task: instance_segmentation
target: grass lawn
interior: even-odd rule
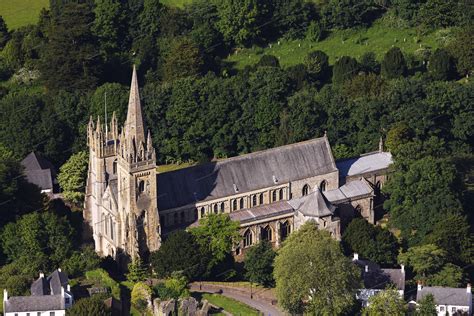
[[[358,58],[365,52],[372,51],[377,55],[379,61],[388,49],[394,46],[400,47],[404,53],[413,53],[422,47],[435,49],[439,46],[434,33],[423,36],[418,36],[415,29],[408,29],[388,28],[376,22],[373,26],[367,29],[335,31],[321,42],[312,42],[307,40],[281,41],[280,45],[273,43],[271,48],[269,47],[264,48],[258,47],[246,49],[242,49],[228,57],[226,60],[235,64],[235,68],[241,69],[248,65],[253,65],[260,59],[263,54],[270,54],[275,56],[280,59],[280,66],[287,67],[303,62],[303,58],[311,51],[316,50],[322,50],[329,56],[331,65],[335,63],[336,58],[346,55]]]
[[[168,6],[172,7],[176,7],[183,8],[184,6],[185,5],[190,3],[194,0],[161,0],[161,4],[162,3]],[[1,1],[3,0],[0,0]]]
[[[0,0],[0,14],[6,22],[8,29],[14,29],[24,25],[33,24],[37,23],[40,12],[42,8],[49,6],[49,0]]]
[[[222,295],[214,294],[202,293],[202,299],[208,300],[212,304],[218,306],[222,308],[226,311],[234,315],[261,315],[258,311],[247,305],[230,298],[226,297]]]
[[[196,164],[197,163],[192,163],[184,162],[186,163],[176,164],[171,164],[161,165],[157,166],[157,172],[162,173],[177,170],[192,166]]]

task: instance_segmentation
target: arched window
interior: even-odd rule
[[[261,228],[261,239],[267,241],[271,241],[272,239],[272,231],[270,227],[271,226],[267,226],[263,228]]]
[[[323,180],[320,184],[320,186],[319,187],[321,192],[324,192],[326,189],[327,184],[326,180]]]
[[[238,200],[234,199],[232,204],[233,206],[233,211],[237,210],[237,201]]]
[[[279,200],[283,200],[283,193],[284,193],[282,188],[281,190],[280,188],[279,193]]]
[[[201,217],[202,219],[205,215],[205,208],[203,207],[202,206],[200,211],[201,215]]]
[[[272,202],[275,202],[277,199],[277,192],[275,189],[272,193]]]
[[[116,174],[117,172],[117,160],[113,161],[112,168],[113,166],[113,174]]]
[[[249,230],[247,230],[244,234],[243,242],[244,246],[244,247],[248,247],[252,245],[252,232]]]
[[[222,214],[225,210],[225,204],[226,203],[222,202],[220,204],[220,211]]]
[[[110,218],[110,236],[113,241],[114,239],[114,223],[112,218]]]
[[[305,184],[303,187],[302,192],[302,196],[307,196],[309,194],[309,190],[310,188],[308,184]]]
[[[264,202],[264,194],[262,193],[260,193],[259,198],[259,205],[262,205]]]
[[[241,197],[239,202],[240,206],[240,209],[243,209],[244,207],[244,199],[242,198]]]
[[[280,224],[280,238],[282,241],[288,237],[291,231],[291,229],[289,223],[286,221]]]
[[[217,214],[218,214],[218,205],[216,204],[214,204],[213,209],[214,209],[214,213]]]
[[[104,224],[105,228],[105,233],[108,237],[109,235],[109,224],[108,226],[109,221],[109,217],[107,216],[105,216],[105,220]]]
[[[257,204],[257,197],[258,196],[254,195],[252,197],[252,206],[256,206]]]
[[[140,179],[138,189],[139,193],[145,192],[144,191],[145,187],[145,183],[142,179],[141,181]]]

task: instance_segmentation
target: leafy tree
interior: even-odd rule
[[[398,253],[399,246],[396,239],[391,232],[380,227],[371,225],[364,218],[354,218],[343,233],[342,240],[348,254],[353,253],[357,253],[364,258],[368,259],[381,265],[394,265],[396,262],[396,257]]]
[[[1,233],[1,237],[3,252],[7,255],[10,260],[17,260],[23,257],[29,257],[32,263],[36,260],[42,264],[42,256],[48,257],[48,266],[42,266],[42,270],[48,270],[49,266],[56,267],[67,258],[68,258],[72,250],[73,245],[72,238],[74,234],[73,230],[65,218],[62,218],[50,212],[36,212],[22,216],[17,222],[7,224]]]
[[[87,152],[83,151],[72,155],[65,164],[61,166],[60,171],[58,177],[58,181],[60,185],[63,190],[63,197],[75,203],[78,203],[83,200],[84,196],[86,176],[87,176],[88,160],[88,156]]]
[[[388,315],[401,316],[405,315],[406,310],[404,301],[397,290],[393,288],[389,288],[380,292],[369,299],[368,306],[364,308],[362,314],[368,316]]]
[[[417,17],[418,23],[426,30],[437,28],[443,28],[466,23],[469,15],[468,13],[470,9],[466,3],[465,5],[462,1],[452,0],[445,1],[439,0],[426,0],[420,7]]]
[[[398,257],[398,261],[403,264],[410,266],[417,275],[417,280],[424,280],[427,276],[436,272],[443,266],[446,261],[446,252],[435,245],[431,244],[426,244],[424,245],[411,247],[405,252],[400,253]]]
[[[322,80],[326,79],[329,71],[329,58],[326,53],[319,50],[317,50],[307,54],[304,59],[304,63],[306,67],[308,73],[313,80]]]
[[[2,50],[3,49],[10,38],[10,34],[8,30],[7,26],[2,16],[0,16],[0,50]]]
[[[387,135],[385,145],[386,143],[387,150],[393,153],[397,152],[400,145],[408,142],[412,137],[412,132],[406,123],[400,122],[393,125],[388,132]]]
[[[258,67],[280,67],[278,58],[272,55],[263,55],[260,59],[258,63],[255,65]]]
[[[360,68],[358,62],[354,58],[346,56],[342,56],[342,57],[338,59],[334,65],[333,69],[333,73],[332,80],[334,84],[341,84],[346,81],[351,79],[356,76]]]
[[[109,57],[111,54],[116,53],[121,46],[120,42],[124,40],[125,24],[125,17],[122,6],[121,1],[117,0],[96,0],[94,10],[95,18],[92,30],[99,40],[101,51],[105,58]]]
[[[343,92],[353,100],[361,99],[366,100],[375,100],[380,98],[384,94],[387,89],[386,82],[379,76],[373,73],[369,73],[367,74],[360,74],[349,80],[345,82]]]
[[[228,214],[210,214],[199,220],[199,226],[190,229],[190,233],[192,234],[202,250],[210,255],[208,266],[208,272],[215,266],[226,258],[226,255],[230,253],[234,244],[240,239],[239,230],[239,223],[231,220]]]
[[[381,64],[381,73],[383,77],[389,79],[398,78],[405,75],[407,70],[406,62],[402,52],[398,47],[393,47],[385,54]]]
[[[431,275],[427,278],[426,283],[433,286],[437,286],[452,287],[457,288],[462,286],[464,279],[464,274],[463,269],[451,263],[447,263],[443,268],[436,273]]]
[[[152,294],[152,289],[146,284],[142,282],[137,282],[133,287],[131,294],[131,302],[135,308],[136,308],[143,314],[145,314],[148,308],[151,304]]]
[[[315,21],[311,21],[311,22],[308,27],[306,33],[306,39],[313,42],[318,42],[324,39],[325,35],[325,31],[324,29],[319,22]]]
[[[46,266],[47,257],[41,254],[33,260],[31,260],[31,256],[27,257],[22,257],[12,262],[0,267],[0,286],[8,290],[9,295],[14,296],[30,295],[29,291],[32,280],[38,277],[38,271],[46,271],[42,268]]]
[[[456,64],[456,68],[458,72],[461,76],[465,76],[472,73],[474,70],[474,29],[471,27],[467,27],[461,30],[456,33],[454,39],[447,45],[447,49],[454,58]]]
[[[437,49],[430,57],[428,65],[428,70],[435,80],[448,80],[452,78],[455,72],[454,68],[454,64],[452,58],[449,54],[445,49]]]
[[[107,108],[108,124],[110,124],[110,119],[114,111],[120,124],[125,121],[129,94],[129,87],[116,83],[105,83],[97,88],[90,98],[88,114],[96,121],[98,116],[104,117],[105,107],[105,103],[107,100]]]
[[[362,71],[368,72],[379,73],[380,69],[380,63],[377,62],[375,53],[373,52],[365,52],[362,56],[360,62]]]
[[[62,267],[67,274],[71,277],[76,277],[84,275],[86,271],[94,270],[99,268],[101,262],[100,258],[95,251],[93,246],[88,245],[82,248],[81,251],[74,251],[70,257],[63,262]]]
[[[436,304],[434,297],[432,294],[426,294],[418,303],[418,308],[415,313],[415,315],[420,316],[428,316],[437,315]]]
[[[279,303],[286,310],[291,313],[303,313],[341,314],[350,309],[354,302],[354,292],[360,285],[360,276],[358,268],[354,265],[342,254],[339,244],[325,231],[318,230],[315,224],[310,222],[304,225],[297,231],[291,234],[280,249],[275,261],[274,275],[276,283],[276,293]]]
[[[380,9],[373,5],[373,2],[367,1],[345,0],[330,0],[327,5],[323,6],[321,13],[324,23],[330,28],[344,29],[359,26],[368,26],[379,14]]]
[[[186,37],[182,37],[173,41],[169,51],[166,55],[164,62],[164,81],[172,81],[176,79],[200,74],[203,70],[204,62],[202,54],[198,46],[190,39]]]
[[[212,2],[204,0],[199,0],[197,1],[193,1],[190,5],[185,8],[189,11],[189,16],[192,21],[192,29],[189,36],[193,39],[194,43],[198,43],[205,51],[212,55],[222,50],[222,45],[219,44],[223,42],[222,34],[219,31],[217,26],[218,16],[216,4]]]
[[[302,38],[304,35],[304,30],[306,30],[311,20],[315,18],[314,5],[303,0],[274,0],[268,2],[272,16],[267,18],[267,21],[271,20],[273,22],[266,30],[265,38],[271,39],[282,37],[291,39]],[[266,22],[263,19],[262,24]]]
[[[90,297],[83,298],[75,302],[71,308],[66,311],[66,315],[71,316],[86,316],[90,315],[105,316],[110,316],[112,312],[108,310],[106,306],[99,295]]]
[[[245,275],[248,280],[254,283],[257,283],[267,287],[271,286],[274,282],[273,277],[273,262],[276,255],[270,243],[263,241],[251,247],[245,254],[244,267],[246,271]]]
[[[201,253],[199,249],[199,246],[192,235],[186,231],[179,230],[170,234],[162,244],[158,251],[152,253],[150,259],[153,270],[159,278],[169,277],[174,272],[180,272],[189,279],[196,279],[203,273],[202,269],[205,264],[205,258],[201,258]]]
[[[164,284],[167,289],[169,290],[169,294],[171,298],[177,299],[183,297],[187,297],[191,294],[190,293],[187,287],[188,281],[185,276],[181,275],[177,272],[173,273],[171,278],[166,279]]]
[[[128,264],[128,273],[126,274],[127,280],[135,283],[138,282],[144,281],[147,277],[147,272],[145,266],[144,266],[140,257],[138,257],[131,260],[133,261]]]

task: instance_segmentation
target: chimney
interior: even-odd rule
[[[359,258],[358,253],[354,253],[353,256],[353,261],[355,261],[359,260]]]
[[[467,285],[466,291],[467,293],[471,293],[471,285],[469,282]]]
[[[71,285],[67,284],[67,291],[70,292],[71,292],[70,286]]]
[[[39,274],[39,278],[44,278],[44,273],[40,272]]]
[[[59,271],[57,272],[62,272],[61,269],[61,268],[56,269]]]
[[[65,295],[64,287],[62,287],[61,285],[61,295],[64,299]]]
[[[365,265],[365,272],[368,273],[369,271],[369,266],[367,265]]]
[[[403,264],[401,264],[401,270],[404,275],[405,272],[405,268]]]
[[[421,291],[423,287],[422,285],[422,281],[419,280],[417,283],[418,283],[417,287],[417,291]]]
[[[6,289],[4,289],[3,294],[3,302],[9,301],[8,300],[8,293]],[[5,307],[5,304],[4,305]]]

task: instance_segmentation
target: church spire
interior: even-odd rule
[[[135,143],[138,147],[138,144],[145,141],[144,126],[141,107],[136,68],[134,64],[133,69],[132,78],[130,92],[129,100],[127,117],[125,125],[125,130],[126,136],[131,138],[135,140]]]

